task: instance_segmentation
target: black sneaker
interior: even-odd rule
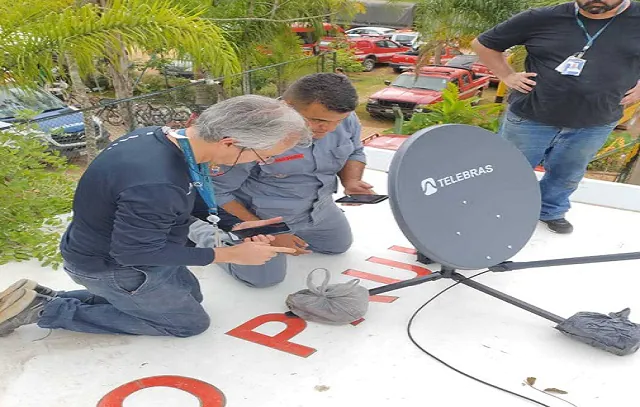
[[[0,337],[5,336],[13,332],[16,328],[38,322],[45,306],[53,298],[41,295],[32,290],[26,289],[20,289],[5,297],[0,300]]]
[[[568,234],[573,232],[573,225],[564,218],[560,218],[562,219],[546,220],[541,221],[546,224],[549,230],[556,233],[563,234]]]

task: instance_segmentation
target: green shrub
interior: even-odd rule
[[[465,124],[478,126],[497,133],[499,127],[500,115],[505,105],[492,103],[480,105],[475,104],[480,101],[477,97],[461,100],[459,97],[459,90],[454,84],[449,83],[443,93],[443,101],[423,107],[427,112],[417,113],[413,114],[411,120],[403,124],[402,129],[402,134],[410,135],[417,131],[430,126],[442,124]]]
[[[629,133],[625,132],[614,131],[609,136],[607,140],[592,161],[588,164],[588,170],[592,171],[619,172],[623,169],[628,159],[634,155],[634,150],[638,147],[633,143],[635,139]]]
[[[331,67],[330,71],[335,71],[335,68],[342,68],[345,73],[350,72],[363,72],[364,70],[362,63],[355,58],[355,53],[351,50],[342,48],[338,48],[336,51],[336,63],[333,67],[333,54],[327,54],[326,57],[329,62],[328,66]]]
[[[167,83],[163,75],[159,75],[145,74],[137,85],[137,87],[134,91],[135,95],[159,91],[167,89]],[[174,79],[173,77],[169,79]]]
[[[279,94],[277,86],[275,83],[270,83],[265,86],[264,86],[254,93],[263,96],[275,98],[279,96]]]
[[[45,266],[50,265],[57,268],[61,261],[58,248],[61,234],[61,221],[57,216],[71,212],[75,183],[70,177],[67,171],[72,168],[65,159],[56,154],[47,151],[47,146],[31,131],[24,127],[17,133],[6,131],[0,131],[0,198],[0,264],[37,258]]]

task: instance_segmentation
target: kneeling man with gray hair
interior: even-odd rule
[[[366,160],[361,139],[361,127],[355,112],[358,102],[358,95],[354,87],[346,76],[330,73],[318,73],[302,77],[292,84],[283,95],[283,100],[303,116],[313,134],[313,143],[308,146],[298,146],[282,154],[239,165],[234,168],[221,167],[229,175],[214,178],[217,200],[226,211],[244,221],[255,221],[280,216],[293,232],[276,235],[273,245],[295,249],[294,256],[312,252],[331,255],[344,253],[350,248],[353,239],[349,222],[343,212],[333,201],[333,194],[338,191],[339,182],[343,185],[345,194],[373,194],[372,186],[362,180]],[[286,275],[287,263],[285,255],[278,255],[264,265],[257,266],[232,264],[222,264],[232,276],[249,286],[261,288],[275,285],[283,281]],[[211,234],[206,223],[196,222],[191,226],[190,239],[199,246],[206,247]]]
[[[211,322],[201,303],[203,299],[198,281],[186,266],[202,266],[214,263],[246,265],[262,265],[280,253],[295,253],[294,249],[272,245],[273,236],[258,236],[232,247],[199,248],[186,246],[196,196],[200,195],[207,202],[212,221],[226,231],[240,220],[218,218],[212,191],[211,172],[208,164],[232,166],[278,155],[299,144],[308,145],[312,140],[302,116],[284,102],[249,94],[221,102],[204,111],[192,127],[175,131],[164,126],[138,129],[116,140],[91,163],[78,183],[73,206],[74,217],[61,241],[64,269],[71,279],[87,289],[67,292],[53,290],[26,279],[19,281],[0,294],[0,336],[7,335],[20,326],[36,323],[42,328],[63,329],[81,332],[187,337],[204,332]],[[282,220],[276,218],[237,224],[235,228],[257,227]]]

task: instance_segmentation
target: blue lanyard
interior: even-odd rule
[[[587,44],[583,48],[581,52],[576,56],[581,59],[585,52],[592,46],[595,41],[615,19],[620,13],[625,10],[625,6],[627,5],[627,1],[624,1],[619,7],[615,16],[603,27],[594,35],[592,37],[588,32],[583,22],[578,17],[579,9],[578,5],[574,2],[575,12],[575,18],[578,25],[583,31],[587,39]]]
[[[184,137],[176,138],[182,150],[189,168],[190,176],[194,187],[196,187],[200,195],[207,205],[210,215],[216,216],[218,212],[215,198],[215,194],[211,177],[209,165],[208,163],[203,163],[197,164],[195,158],[194,154],[189,141],[185,134],[185,129],[175,131],[177,134]]]

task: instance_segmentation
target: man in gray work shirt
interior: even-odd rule
[[[334,203],[332,195],[337,192],[339,178],[347,194],[372,194],[372,186],[361,180],[366,162],[360,137],[361,127],[354,111],[358,103],[357,93],[347,77],[332,73],[319,73],[306,76],[293,83],[283,95],[283,99],[303,116],[312,132],[314,141],[310,147],[296,147],[283,154],[262,162],[237,165],[231,170],[228,166],[219,168],[226,173],[221,177],[214,177],[216,196],[222,208],[243,221],[263,219],[281,216],[292,230],[292,234],[277,235],[272,245],[297,249],[296,255],[308,253],[339,254],[348,250],[352,243],[352,234],[348,221],[340,208]],[[262,266],[223,265],[231,275],[249,286],[258,287],[272,286],[282,281],[286,274],[286,256],[279,255]],[[190,239],[201,245],[206,235],[206,224],[198,223],[192,225]]]

